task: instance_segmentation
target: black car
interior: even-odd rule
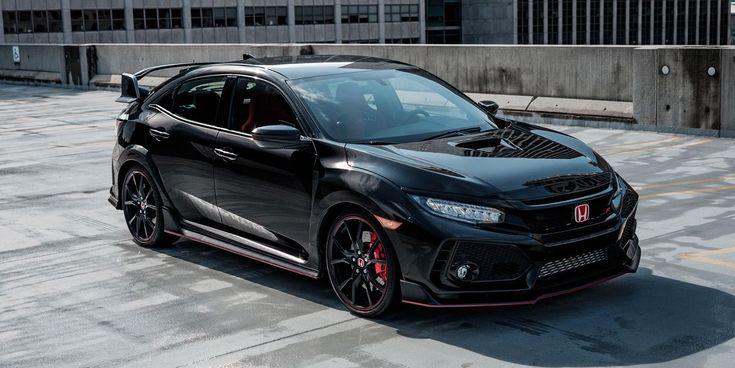
[[[123,75],[121,101],[129,104],[117,119],[117,142],[113,154],[110,202],[123,212],[134,241],[141,246],[165,246],[185,237],[310,277],[326,276],[340,300],[356,315],[377,316],[399,302],[435,307],[525,304],[582,288],[637,270],[640,258],[635,216],[639,196],[597,153],[576,138],[548,129],[495,117],[496,103],[477,103],[432,74],[411,65],[384,59],[354,56],[294,56],[211,63],[166,65]],[[138,85],[138,80],[153,70],[178,67],[179,73],[151,90]]]

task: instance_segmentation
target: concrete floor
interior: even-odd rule
[[[523,307],[461,310],[429,310],[405,306],[387,319],[372,322],[346,313],[325,283],[313,281],[185,240],[168,249],[154,250],[137,247],[129,239],[122,216],[106,202],[110,179],[110,152],[114,136],[114,116],[123,107],[113,102],[117,93],[0,85],[0,367],[122,366],[141,367],[215,366],[242,367],[479,367],[520,365],[546,367],[628,366],[731,367],[735,351],[735,141],[654,133],[561,127],[565,131],[590,143],[641,192],[638,227],[644,257],[639,272],[582,292]]]

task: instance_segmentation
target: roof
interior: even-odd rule
[[[289,79],[296,79],[355,72],[362,71],[384,69],[415,69],[415,66],[392,60],[380,58],[352,55],[299,55],[292,56],[257,58],[244,60],[242,63],[247,64],[257,65],[267,69],[272,70],[284,76]]]

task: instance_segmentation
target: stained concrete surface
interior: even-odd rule
[[[578,293],[523,307],[450,310],[432,310],[405,306],[383,320],[361,320],[344,311],[325,282],[313,281],[186,240],[161,250],[139,248],[130,241],[121,215],[106,202],[110,179],[110,153],[114,137],[114,117],[122,106],[113,102],[115,92],[69,90],[0,84],[0,367],[357,367],[482,367],[527,366],[550,367],[629,366],[730,367],[735,353],[735,148],[733,140],[587,128],[562,127],[558,128],[593,145],[642,194],[638,215],[643,258],[639,272]]]

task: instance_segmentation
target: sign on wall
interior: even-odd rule
[[[20,64],[21,59],[20,58],[20,53],[19,46],[13,46],[12,49],[13,62],[16,64]]]

